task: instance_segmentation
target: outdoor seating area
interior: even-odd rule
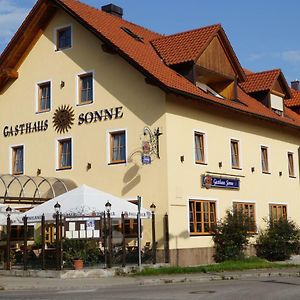
[[[11,208],[7,205],[5,210],[6,222],[2,222],[2,227],[4,224],[5,232],[0,239],[1,251],[1,260],[5,269],[9,270],[13,268],[34,269],[53,269],[60,270],[86,267],[99,268],[110,268],[114,266],[125,266],[129,264],[156,263],[156,252],[157,244],[155,236],[155,205],[151,204],[151,212],[136,205],[86,186],[81,186],[46,202],[22,214],[16,212],[17,218]],[[146,221],[152,219],[152,241],[147,241],[142,247],[141,240],[143,227],[141,219]],[[16,223],[21,228],[23,239],[16,242],[12,236],[12,228]],[[32,230],[34,225],[34,239],[29,234]],[[75,263],[80,262],[79,266]]]

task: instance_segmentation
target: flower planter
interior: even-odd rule
[[[83,261],[82,259],[78,259],[73,261],[73,265],[75,270],[79,270],[83,269]]]

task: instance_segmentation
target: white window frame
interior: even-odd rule
[[[286,202],[276,202],[272,201],[274,202],[268,202],[268,215],[267,219],[268,221],[272,220],[270,218],[270,205],[285,205],[286,207],[286,211],[287,219],[289,219],[288,212],[288,203]]]
[[[67,51],[73,48],[73,24],[69,23],[71,24],[68,24],[57,27],[54,28],[53,37],[54,44],[54,48],[55,52],[59,53],[60,52]],[[58,37],[58,31],[62,29],[67,28],[67,27],[71,27],[71,47],[66,48],[62,49],[58,49],[57,45]]]
[[[52,102],[53,96],[52,91],[53,93],[53,88],[52,79],[47,80],[39,81],[38,81],[35,86],[35,113],[38,114],[44,114],[48,113],[52,111],[52,107],[53,103]],[[39,96],[40,86],[47,83],[50,83],[50,106],[49,110],[41,111],[39,111]]]
[[[231,208],[229,209],[233,209],[233,204],[236,203],[240,203],[255,204],[255,214],[256,230],[257,228],[256,232],[258,232],[259,227],[259,223],[258,223],[259,221],[258,216],[257,201],[255,200],[237,200],[235,199],[231,201]]]
[[[9,168],[10,174],[13,174],[13,164],[12,166],[13,160],[13,148],[22,147],[23,147],[23,173],[19,175],[21,175],[25,174],[25,165],[26,167],[25,162],[26,162],[25,157],[25,144],[14,144],[9,146],[10,151],[9,156]]]
[[[193,151],[192,158],[193,156],[194,165],[198,165],[196,166],[203,165],[207,165],[208,163],[208,150],[207,133],[205,131],[201,130],[193,129],[193,137],[192,135],[193,141]],[[204,162],[202,163],[198,163],[196,162],[195,151],[196,147],[195,140],[195,135],[196,133],[203,134],[204,140]]]
[[[259,150],[259,154],[260,162],[259,160],[260,165],[260,169],[262,174],[270,175],[271,173],[271,165],[270,161],[271,163],[270,147],[268,145],[262,144],[261,143]],[[268,171],[266,172],[263,171],[262,166],[262,148],[267,148],[268,164]]]
[[[295,178],[297,177],[296,173],[295,162],[296,156],[294,152],[292,151],[287,151],[287,172],[289,176],[289,178]],[[294,175],[290,175],[289,172],[289,160],[288,155],[291,154],[292,154],[293,158],[293,167]]]
[[[127,165],[128,163],[128,129],[126,128],[119,128],[117,129],[111,129],[106,131],[106,155],[107,165],[111,166],[115,165],[116,166],[123,165]],[[125,162],[115,163],[112,162],[111,157],[111,151],[110,153],[111,148],[109,147],[111,147],[110,142],[111,144],[111,134],[113,133],[120,132],[123,131],[125,132],[125,148],[126,146],[125,153]]]
[[[194,200],[199,201],[203,200],[204,201],[208,201],[215,202],[216,206],[216,221],[218,221],[218,216],[220,216],[219,205],[219,199],[215,198],[207,197],[200,197],[198,196],[196,197],[191,196],[187,198],[186,203],[186,213],[187,227],[187,231],[189,235],[189,238],[195,239],[196,238],[203,238],[207,237],[209,238],[212,236],[210,235],[195,235],[191,234],[190,229],[190,221],[189,208],[189,204],[190,200]]]
[[[56,165],[55,170],[56,172],[67,171],[73,170],[74,166],[74,140],[72,136],[63,136],[65,137],[60,137],[55,140],[55,162],[56,160],[55,167]],[[59,161],[59,153],[60,141],[66,140],[69,139],[71,140],[71,167],[69,168],[60,168]]]
[[[241,170],[243,169],[243,165],[242,148],[242,143],[240,139],[234,137],[230,137],[229,140],[229,150],[230,165],[232,170]],[[234,141],[238,143],[239,159],[239,167],[234,167],[232,166],[231,151],[231,141]]]
[[[76,101],[75,105],[78,106],[86,106],[93,105],[95,101],[95,70],[90,70],[82,72],[76,74],[75,78],[76,96]],[[85,76],[83,75],[89,75],[87,74],[92,74],[93,93],[93,101],[91,102],[85,103],[81,103],[80,98],[80,94],[81,94],[79,90],[81,77]]]

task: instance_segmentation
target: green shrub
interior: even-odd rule
[[[242,259],[244,256],[244,248],[248,245],[249,241],[250,235],[248,234],[250,221],[249,218],[240,211],[230,211],[228,210],[224,219],[219,221],[212,229],[213,236],[213,240],[215,245],[215,253],[214,257],[216,262],[221,262],[227,260],[233,260]]]
[[[256,246],[257,256],[264,258],[270,261],[280,261],[285,260],[290,258],[292,254],[296,252],[299,248],[299,229],[294,221],[285,219],[286,218],[281,218],[275,222],[268,222],[266,229],[260,232],[256,242]]]
[[[63,257],[65,262],[69,264],[73,262],[73,260],[80,259],[84,260],[85,263],[91,265],[96,264],[102,261],[103,256],[99,248],[98,243],[96,240],[83,239],[66,239],[63,243]]]

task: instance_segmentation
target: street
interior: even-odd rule
[[[274,300],[279,299],[300,299],[300,278],[296,277],[279,277],[232,280],[222,280],[194,283],[169,284],[155,285],[124,285],[104,287],[99,288],[96,284],[92,287],[72,289],[51,290],[17,291],[0,291],[0,299],[31,299],[62,299],[66,300],[71,299],[89,299],[87,300],[98,299],[108,300],[115,299],[125,300],[144,299],[158,299],[162,300],[181,299],[187,300],[202,299],[231,299],[248,299],[255,300],[270,299]],[[36,283],[38,286],[38,278]]]

